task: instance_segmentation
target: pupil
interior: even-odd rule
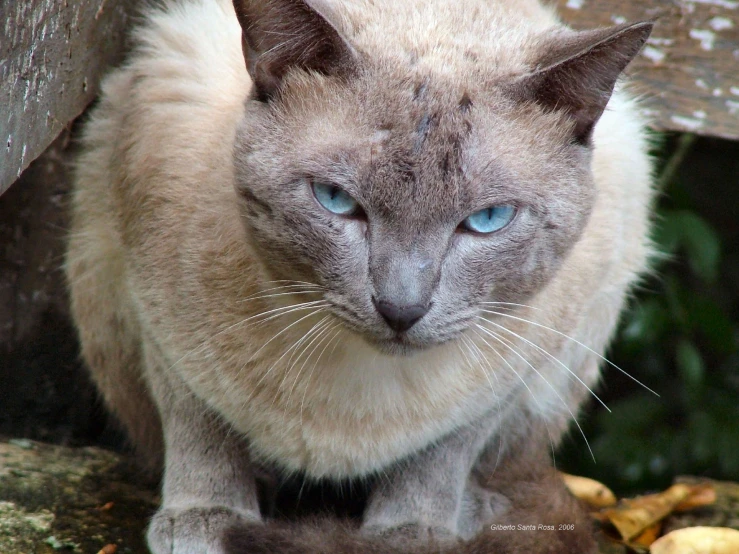
[[[329,190],[331,190],[330,195],[330,197],[333,201],[338,196],[339,190],[337,187],[333,187]]]

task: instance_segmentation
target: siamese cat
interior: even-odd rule
[[[619,88],[618,77],[644,44],[653,26],[648,22],[574,32],[537,0],[228,0],[168,0],[149,10],[136,30],[129,62],[109,75],[85,129],[76,175],[66,269],[84,358],[103,396],[149,468],[162,468],[162,504],[147,530],[153,554],[284,552],[591,552],[595,547],[587,521],[552,469],[551,454],[598,380],[600,362],[632,284],[646,267],[652,186],[647,140],[635,102]],[[313,522],[277,521],[268,508],[269,489],[295,474],[308,481],[364,483],[369,490],[360,517],[342,522],[328,516]]]

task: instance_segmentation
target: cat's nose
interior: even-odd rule
[[[391,302],[384,300],[379,300],[373,299],[377,310],[386,322],[390,328],[397,332],[403,332],[408,330],[424,316],[429,310],[430,304],[425,306],[416,304],[407,306],[397,305]]]

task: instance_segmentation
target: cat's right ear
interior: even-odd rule
[[[242,43],[247,69],[254,83],[256,96],[260,101],[267,101],[277,93],[287,72],[293,68],[332,74],[347,70],[355,64],[357,55],[354,49],[330,20],[330,10],[319,0],[233,0],[235,11],[242,30]]]

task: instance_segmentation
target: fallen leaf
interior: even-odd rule
[[[590,511],[590,516],[595,520],[603,524],[608,523],[609,521],[608,517],[601,511]]]
[[[715,503],[717,495],[713,485],[709,484],[691,485],[691,491],[689,496],[674,507],[674,511],[681,512],[690,510]]]
[[[576,476],[560,472],[562,478],[566,486],[575,497],[583,501],[596,508],[602,508],[615,505],[617,501],[615,496],[610,489],[598,481],[580,476]]]
[[[96,554],[114,554],[117,550],[117,545],[113,544],[107,544]]]
[[[658,522],[648,527],[629,542],[632,544],[644,547],[648,547],[658,539],[662,529],[662,522]]]
[[[739,531],[730,528],[718,527],[690,527],[673,531],[662,537],[653,543],[650,548],[650,554],[739,554]]]
[[[98,509],[101,511],[109,511],[114,506],[114,502],[110,501],[112,502],[108,502],[102,506],[101,505]]]
[[[618,507],[606,510],[604,513],[619,532],[624,540],[629,541],[671,513],[675,506],[689,497],[692,487],[684,484],[678,484],[672,486],[664,492],[640,497],[625,501]]]

